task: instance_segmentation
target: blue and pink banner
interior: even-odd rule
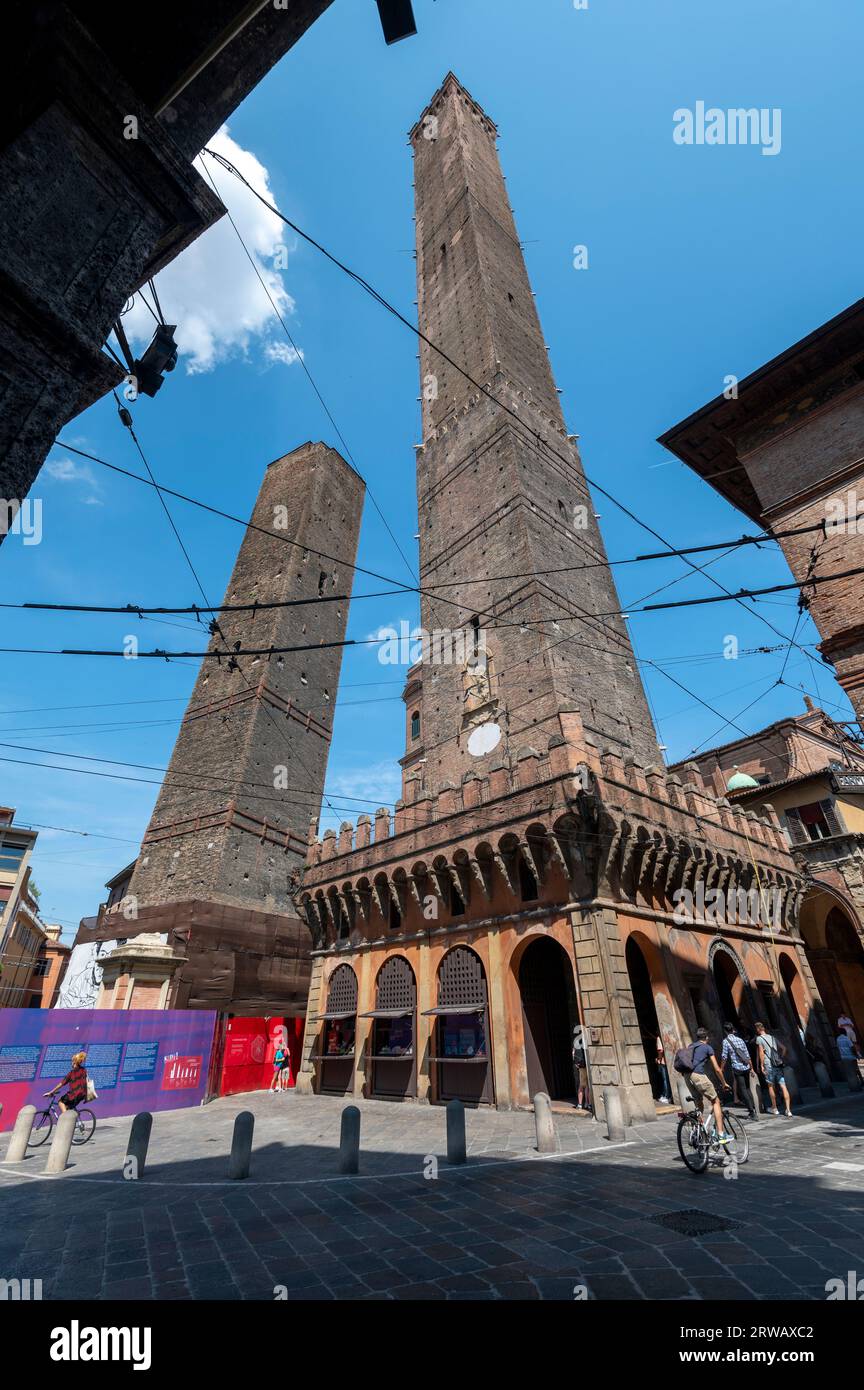
[[[39,1110],[45,1106],[44,1093],[57,1085],[69,1071],[73,1054],[80,1051],[87,1053],[85,1067],[99,1094],[91,1106],[98,1117],[119,1116],[199,1105],[205,1096],[216,1015],[213,1011],[0,1009],[0,1131],[10,1129],[21,1106],[33,1103]]]

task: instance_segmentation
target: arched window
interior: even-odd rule
[[[438,974],[438,1005],[432,1012],[437,1018],[433,1060],[438,1064],[438,1100],[446,1100],[456,1097],[469,1104],[494,1103],[488,1032],[487,986],[484,968],[479,956],[468,947],[457,946],[444,955]]]
[[[418,710],[412,711],[410,724],[411,730],[411,738],[413,742],[420,738],[421,724],[420,714]]]
[[[415,1022],[416,1006],[416,982],[412,968],[405,957],[393,956],[385,961],[377,977],[375,1007],[367,1016],[373,1019],[370,1057],[372,1064],[372,1094],[403,1098],[416,1092]]]
[[[319,1090],[342,1095],[349,1089],[353,1077],[358,989],[357,977],[351,966],[344,964],[336,968],[329,980],[326,1011],[318,1017],[322,1025],[319,1050],[320,1070]]]

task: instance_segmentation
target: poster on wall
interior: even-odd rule
[[[123,1011],[0,1009],[0,1131],[11,1128],[19,1109],[27,1103],[44,1109],[46,1092],[59,1084],[68,1072],[74,1052],[86,1052],[86,1070],[99,1095],[91,1105],[98,1118],[200,1105],[205,1095],[216,1012],[144,1010]]]

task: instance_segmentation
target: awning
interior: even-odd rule
[[[487,1005],[480,1003],[478,1004],[439,1006],[423,1012],[423,1016],[437,1016],[460,1015],[485,1012]]]
[[[362,1018],[385,1019],[392,1019],[413,1016],[414,1010],[413,1008],[400,1008],[380,1009],[367,1012],[358,1016]]]
[[[334,1021],[343,1020],[356,1017],[356,1009],[349,1011],[329,1011],[313,1017],[311,1021]]]

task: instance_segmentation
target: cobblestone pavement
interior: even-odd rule
[[[591,1119],[557,1116],[560,1154],[543,1158],[533,1152],[533,1116],[520,1113],[468,1112],[469,1164],[454,1169],[446,1163],[442,1109],[363,1101],[361,1175],[349,1178],[335,1174],[341,1099],[256,1094],[155,1116],[147,1171],[141,1182],[124,1181],[121,1170],[130,1121],[105,1120],[60,1179],[43,1177],[44,1150],[14,1168],[0,1161],[0,1278],[42,1279],[45,1299],[272,1299],[278,1285],[289,1299],[572,1299],[577,1285],[595,1299],[824,1299],[826,1280],[864,1269],[864,1099],[843,1097],[811,1106],[792,1119],[766,1117],[750,1127],[751,1157],[730,1182],[720,1166],[699,1177],[687,1172],[676,1153],[674,1115],[628,1131],[627,1143],[613,1147]],[[227,1181],[227,1155],[234,1116],[247,1108],[257,1117],[252,1169],[246,1182]],[[693,1208],[730,1226],[694,1237],[657,1220]],[[439,1155],[438,1177],[426,1177],[430,1155]]]

